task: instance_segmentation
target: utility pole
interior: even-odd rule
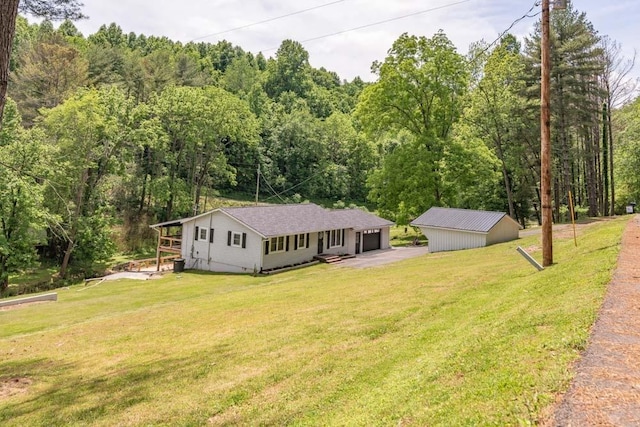
[[[256,195],[255,193],[255,204],[257,207],[258,203],[259,192],[260,176],[260,163],[258,163],[257,174]]]
[[[553,264],[552,223],[551,170],[551,149],[550,126],[550,30],[550,0],[542,0],[542,12],[541,25],[542,29],[541,48],[541,183],[542,238],[543,266],[546,267]]]
[[[543,267],[553,265],[552,223],[553,221],[552,208],[551,181],[551,163],[550,108],[550,71],[551,67],[550,50],[550,0],[542,0],[542,9],[541,26],[542,30],[541,47],[541,183],[542,240],[543,260]],[[554,0],[554,9],[566,9],[566,0]]]

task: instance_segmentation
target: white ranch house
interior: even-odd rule
[[[189,218],[152,225],[159,233],[158,260],[162,252],[178,254],[185,260],[185,268],[219,272],[252,273],[268,271],[311,261],[318,254],[357,254],[372,250],[389,248],[389,229],[393,223],[359,209],[328,210],[314,204],[303,204],[220,208]],[[162,231],[181,226],[180,236],[170,236]]]
[[[514,240],[519,237],[520,225],[504,212],[497,212],[433,207],[411,222],[412,226],[419,227],[428,240],[429,252],[451,251],[482,247],[497,243]]]

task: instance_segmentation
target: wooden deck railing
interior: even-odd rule
[[[181,243],[182,241],[181,236],[161,236],[159,243],[159,250],[164,252],[168,252],[180,254],[181,252]]]
[[[146,259],[131,261],[129,262],[128,271],[140,271],[145,268],[151,267],[156,265],[157,258],[150,258]],[[160,258],[160,265],[165,264],[175,259],[180,258],[180,255],[171,255],[165,256]]]

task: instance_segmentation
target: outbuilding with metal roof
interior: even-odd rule
[[[436,207],[432,207],[411,223],[412,226],[419,227],[428,240],[429,252],[451,251],[482,247],[497,243],[518,239],[520,225],[508,215],[503,212],[484,211]]]

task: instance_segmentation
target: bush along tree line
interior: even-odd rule
[[[539,27],[522,42],[507,33],[497,44],[475,43],[467,55],[460,54],[442,30],[430,37],[403,34],[393,43],[385,59],[371,65],[377,81],[343,80],[334,72],[310,66],[308,53],[298,41],[284,40],[272,59],[226,42],[184,44],[161,37],[124,33],[115,22],[86,37],[67,19],[56,28],[48,19],[34,25],[18,15],[11,53],[8,95],[0,133],[0,289],[6,289],[9,272],[25,267],[39,255],[57,263],[61,276],[88,271],[97,262],[107,260],[115,250],[113,230],[118,229],[127,250],[137,250],[152,236],[147,224],[200,213],[214,194],[253,194],[258,167],[263,180],[261,201],[327,200],[372,205],[383,215],[403,225],[433,205],[505,211],[522,224],[539,220]],[[570,190],[579,209],[592,217],[621,211],[629,200],[639,199],[640,103],[631,101],[635,87],[628,75],[634,61],[623,58],[619,44],[598,35],[586,16],[571,7],[552,16],[553,195],[556,221],[564,220]]]

